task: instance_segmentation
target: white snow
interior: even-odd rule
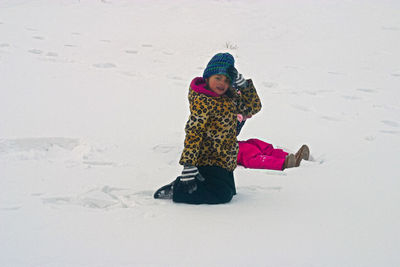
[[[377,1],[286,1],[207,0],[203,1],[51,0],[0,0],[0,189],[0,266],[269,266],[274,267],[309,266],[380,266],[391,267],[400,266],[400,193],[399,157],[400,148],[400,1]],[[293,152],[306,142],[311,148],[312,160],[283,172],[238,168],[235,172],[238,193],[230,204],[193,206],[152,199],[153,191],[174,179],[182,169],[178,162],[184,140],[184,127],[188,114],[187,92],[190,79],[200,75],[211,56],[226,50],[236,57],[238,70],[246,77],[253,79],[263,104],[263,110],[246,123],[239,139],[256,137]]]

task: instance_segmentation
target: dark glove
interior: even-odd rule
[[[197,167],[188,165],[186,165],[183,170],[180,176],[178,176],[178,185],[182,191],[187,192],[190,194],[197,190],[197,183],[201,181],[204,181],[204,179],[199,172]]]

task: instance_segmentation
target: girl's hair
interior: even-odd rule
[[[225,94],[226,95],[230,98],[235,98],[237,97],[237,93],[235,89],[230,85],[228,89]]]

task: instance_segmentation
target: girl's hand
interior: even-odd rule
[[[246,87],[246,80],[244,79],[242,74],[238,73],[237,74],[236,79],[233,83],[233,88],[234,86],[237,90],[238,89]]]
[[[237,90],[239,90],[241,88],[245,88],[247,85],[246,81],[243,77],[243,75],[238,72],[234,67],[232,70],[232,76],[236,78],[235,79],[232,83],[232,87],[233,87]]]
[[[252,115],[247,116],[241,115],[243,114],[238,114],[237,117],[238,121],[241,122],[246,120],[252,117]]]
[[[183,170],[180,176],[178,176],[178,182],[177,186],[180,187],[182,191],[187,192],[190,194],[197,190],[197,182],[202,181],[204,181],[204,179],[199,172],[197,167],[188,165],[186,165]]]

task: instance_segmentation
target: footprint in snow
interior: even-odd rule
[[[392,111],[397,112],[400,110],[400,106],[398,105],[393,105],[379,104],[375,104],[374,103],[373,108],[379,108]]]
[[[73,32],[70,34],[75,35],[81,35],[81,33],[77,32]]]
[[[334,93],[335,91],[336,90],[322,89],[321,90],[317,90],[316,93],[320,94],[321,93]]]
[[[46,152],[55,147],[64,150],[71,151],[77,147],[81,142],[77,139],[57,137],[53,138],[28,138],[8,139],[4,139],[0,140],[0,153],[23,152],[41,151]]]
[[[154,204],[159,205],[163,205],[167,203],[168,202],[156,200],[153,197],[154,191],[146,190],[142,190],[144,191],[139,191],[127,194],[122,194],[124,195],[119,196],[128,206],[129,207],[141,206],[154,205]]]
[[[305,92],[304,90],[304,93],[312,96],[316,96],[319,94],[315,91],[306,90]]]
[[[87,161],[83,161],[83,165],[84,164],[89,168],[99,166],[112,166],[110,167],[117,165],[113,162],[101,161],[89,161],[85,160]]]
[[[179,81],[183,81],[184,79],[182,77],[176,76],[173,76],[169,77],[170,79]]]
[[[32,49],[27,51],[30,53],[35,54],[41,54],[44,52],[38,49]]]
[[[300,105],[295,105],[297,104],[293,105],[292,106],[292,107],[298,110],[306,112],[310,112],[311,110],[307,107]]]
[[[382,120],[381,122],[386,125],[388,126],[395,127],[400,127],[400,124],[398,122],[387,120]]]
[[[338,122],[342,120],[340,119],[335,117],[327,116],[321,116],[321,118],[329,121],[334,121]]]
[[[142,44],[142,47],[150,48],[154,46],[151,44]]]
[[[111,207],[121,204],[120,207],[125,207],[125,205],[120,203],[120,201],[113,196],[108,193],[98,189],[94,189],[79,195],[72,197],[68,196],[68,197],[61,196],[55,197],[42,198],[42,203],[46,205],[73,205],[96,209],[108,209]]]
[[[366,93],[375,93],[376,91],[376,90],[365,88],[358,88],[357,91],[360,91]]]
[[[370,142],[375,140],[377,138],[374,136],[367,136],[364,138],[365,140]]]
[[[126,76],[135,77],[138,75],[132,72],[124,71],[120,71],[119,73]]]
[[[125,50],[125,53],[130,54],[138,54],[138,51],[134,50]]]
[[[400,31],[400,27],[392,26],[382,26],[381,29],[387,31]]]
[[[0,43],[0,48],[4,48],[9,47],[11,46],[7,43],[2,43],[1,45]]]
[[[164,153],[162,154],[173,152],[171,151],[177,150],[177,147],[169,145],[157,145],[153,147],[152,150],[157,153]]]
[[[38,40],[44,40],[45,38],[41,36],[34,36],[31,38]]]
[[[44,204],[48,204],[63,205],[73,203],[72,198],[68,197],[52,197],[50,198],[42,198],[42,203]]]
[[[94,67],[98,68],[107,69],[112,68],[116,68],[117,66],[115,64],[111,63],[96,63],[98,64],[93,64]]]
[[[20,206],[12,206],[8,207],[1,207],[0,210],[5,211],[15,211],[20,209],[22,207]]]
[[[46,56],[51,57],[56,57],[59,55],[56,53],[52,52],[48,52],[46,55]]]
[[[391,76],[396,77],[400,77],[400,72],[398,73],[392,73]]]
[[[71,44],[65,44],[64,46],[66,47],[75,48],[78,46]]]
[[[263,82],[262,85],[267,88],[271,88],[276,87],[276,84],[271,82]]]
[[[343,95],[342,98],[349,100],[361,100],[362,98],[357,96],[353,96]]]
[[[95,209],[108,210],[118,208],[131,208],[136,206],[140,206],[152,204],[162,204],[162,202],[153,200],[153,191],[132,191],[128,189],[111,187],[109,186],[104,186],[100,188],[95,188],[75,196],[63,196],[42,198],[42,203],[46,205],[58,206],[65,205],[69,205],[82,206],[88,208]]]
[[[335,75],[345,75],[345,73],[337,72],[333,71],[329,71],[328,74]]]
[[[291,66],[289,65],[284,67],[287,69],[291,69],[296,70],[300,68],[297,66]]]

